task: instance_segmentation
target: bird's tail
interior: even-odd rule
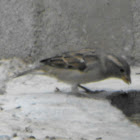
[[[14,76],[15,78],[18,77],[31,73],[35,72],[37,70],[41,70],[41,66],[40,65],[38,66],[34,66],[27,70],[22,72],[18,73]]]

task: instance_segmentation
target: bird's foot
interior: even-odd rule
[[[100,93],[105,91],[103,90],[97,90],[93,91],[79,84],[78,87],[79,87],[85,90],[86,93],[91,94],[95,94]]]
[[[61,91],[57,86],[55,89],[55,92],[61,92]]]

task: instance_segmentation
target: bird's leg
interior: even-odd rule
[[[94,92],[89,89],[79,84],[78,83],[78,87],[82,88],[83,89],[88,93]]]
[[[79,93],[78,86],[78,84],[74,84],[72,87],[72,93],[77,93],[75,94]]]
[[[76,84],[72,86],[72,93],[70,93],[78,97],[85,97],[85,95],[80,92],[78,88],[79,86],[79,84]]]
[[[78,83],[78,87],[79,87],[85,90],[86,93],[99,93],[105,91],[103,90],[98,91],[98,90],[93,91],[79,84]]]

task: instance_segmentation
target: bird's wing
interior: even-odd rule
[[[76,52],[65,53],[60,56],[58,56],[42,60],[39,62],[46,64],[44,65],[49,65],[54,67],[66,69],[73,69],[77,70],[84,71],[92,64],[96,62],[98,58],[94,50],[88,49],[84,49]]]

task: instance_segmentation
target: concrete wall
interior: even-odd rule
[[[140,64],[140,1],[138,0],[134,0],[134,2],[133,0],[131,4],[132,6],[133,21],[133,31],[134,45],[133,54],[135,63],[138,64]]]
[[[42,58],[46,57],[50,57],[65,51],[79,50],[81,48],[92,48],[99,49],[102,51],[109,51],[117,53],[123,55],[127,56],[129,61],[134,64],[135,60],[139,64],[140,52],[140,21],[140,1],[138,0],[133,1],[129,0],[116,0],[118,1],[110,0],[68,0],[70,1],[62,0],[19,0],[4,0],[0,2],[0,20],[1,18],[0,27],[0,58],[19,57],[25,60],[29,60],[36,61]]]
[[[15,56],[25,58],[28,56],[29,56],[33,43],[32,45],[33,35],[32,37],[33,31],[32,27],[33,21],[33,12],[32,1],[28,2],[28,0],[19,0],[21,1],[13,0],[4,0],[0,1],[0,58],[4,58],[11,57]]]

